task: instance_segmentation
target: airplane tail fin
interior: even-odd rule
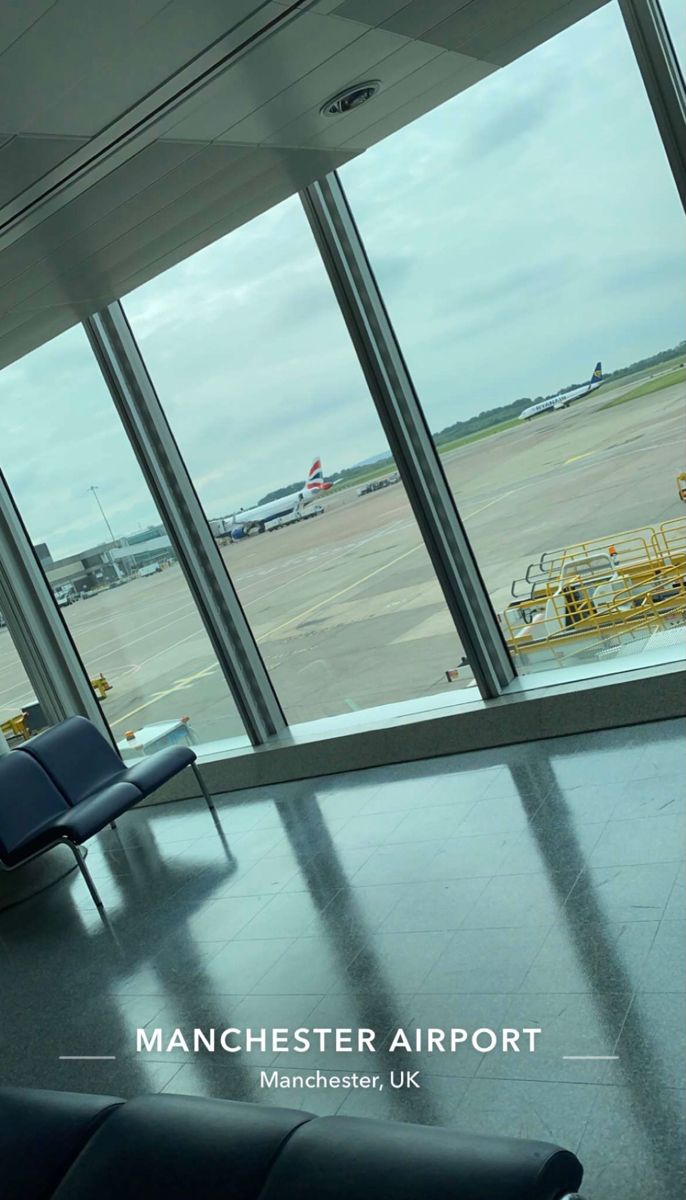
[[[594,370],[593,370],[590,382],[593,383],[598,383],[602,380],[603,376],[602,367],[602,362],[598,361],[595,366]]]
[[[325,482],[322,469],[321,460],[318,456],[312,464],[306,480],[305,491],[308,493],[330,490],[333,485],[329,482]]]

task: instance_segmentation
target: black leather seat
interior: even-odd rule
[[[464,1135],[447,1129],[342,1117],[315,1117],[306,1112],[226,1101],[167,1095],[146,1096],[125,1102],[114,1098],[0,1088],[0,1156],[3,1200],[194,1200],[561,1200],[574,1194],[582,1179],[582,1167],[572,1153],[546,1143]]]
[[[73,716],[40,734],[17,748],[34,758],[44,769],[71,805],[77,805],[108,785],[118,782],[135,786],[142,796],[147,796],[186,768],[195,766],[196,754],[190,746],[174,746],[163,749],[127,768],[112,746],[90,721],[80,716]],[[200,781],[206,799],[204,784]]]
[[[214,804],[197,767],[195,753],[190,746],[170,746],[127,768],[112,746],[87,719],[75,715],[32,739],[0,760],[0,866],[12,870],[63,841],[70,847],[95,903],[100,910],[103,905],[79,847],[109,824],[113,826],[117,818],[182,770],[191,767],[222,837]]]
[[[82,844],[140,801],[143,794],[130,783],[117,783],[105,786],[99,793],[74,806],[70,805],[41,766],[31,756],[13,753],[0,759],[0,866],[11,871],[60,843],[70,847],[97,907],[102,908],[102,902],[80,850]]]
[[[70,810],[65,800],[42,770],[32,760],[14,753],[0,759],[0,859],[6,867],[11,868],[25,859],[43,846],[55,841],[53,830],[54,822],[66,816]]]

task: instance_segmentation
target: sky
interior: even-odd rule
[[[685,325],[683,214],[619,14],[612,3],[344,166],[341,174],[432,429],[437,430],[492,406],[545,394],[587,378],[599,357],[608,371],[680,341]],[[253,503],[274,488],[303,479],[316,454],[329,473],[385,451],[385,440],[298,199],[294,197],[130,294],[123,303],[208,516],[221,516]],[[117,537],[159,520],[81,329],[73,329],[4,371],[0,380],[3,418],[0,460],[34,541],[47,541],[54,558],[108,539],[106,528],[89,488],[94,484]]]

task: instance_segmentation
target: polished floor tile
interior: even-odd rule
[[[580,1159],[586,1166],[583,1188],[584,1200],[603,1200],[628,1197],[644,1200],[682,1200],[686,1183],[683,1154],[683,1134],[685,1117],[684,1092],[676,1089],[656,1090],[637,1081],[633,1086],[603,1088],[598,1095],[577,1150]]]
[[[681,1194],[682,1155],[681,1110],[685,1060],[683,725],[668,722],[262,788],[217,798],[222,839],[201,802],[158,805],[133,812],[91,844],[88,861],[108,910],[103,923],[76,873],[0,915],[0,1079],[5,1083],[127,1095],[158,1091],[237,1098],[329,1113],[359,1114],[556,1141],[579,1153],[586,1171],[582,1193],[587,1200],[669,1200]],[[378,1039],[374,1053],[313,1048],[301,1055],[257,1044],[234,1053],[187,1049],[174,1032],[285,1028],[373,1028]],[[469,1031],[540,1029],[534,1053],[457,1041],[454,1054],[426,1048],[390,1050],[399,1028],[411,1038],[428,1029]],[[330,1080],[344,1072],[420,1071],[421,1088],[310,1087],[301,1081],[318,1068]],[[100,1063],[63,1057],[87,1054],[111,1055]],[[137,1050],[138,1030],[154,1040]]]

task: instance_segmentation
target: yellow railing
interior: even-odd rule
[[[544,555],[527,572],[530,594],[510,604],[503,614],[504,632],[513,653],[529,653],[540,647],[575,639],[642,636],[685,622],[686,616],[686,520],[679,518],[660,525],[620,534],[611,542],[606,538],[589,541]]]
[[[22,712],[15,716],[11,717],[0,723],[0,731],[8,738],[14,738],[19,737],[23,740],[28,740],[30,734],[26,715]]]

